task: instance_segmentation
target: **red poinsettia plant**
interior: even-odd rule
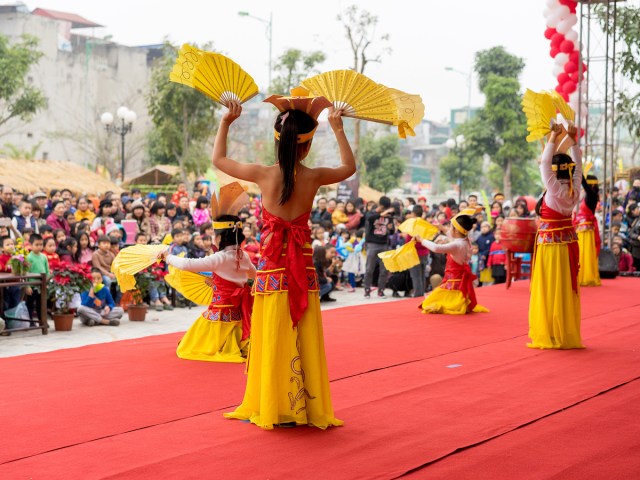
[[[87,264],[81,264],[66,262],[61,262],[56,264],[52,269],[50,278],[47,286],[48,298],[54,301],[55,313],[69,313],[69,305],[75,294],[79,294],[90,289],[92,285],[91,274],[91,267]]]
[[[132,291],[132,299],[134,305],[140,305],[144,304],[144,300],[148,295],[151,288],[155,287],[157,288],[163,281],[168,272],[165,269],[163,264],[157,263],[136,274],[135,273],[136,289]]]

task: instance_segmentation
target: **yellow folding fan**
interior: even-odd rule
[[[527,130],[530,132],[526,139],[529,142],[540,140],[546,136],[551,130],[552,122],[555,122],[556,116],[556,109],[552,97],[546,92],[537,93],[527,89],[523,97],[522,102],[523,110],[527,118]]]
[[[412,240],[398,249],[379,253],[378,256],[383,262],[388,271],[393,272],[397,272],[407,270],[419,264],[420,260],[415,246],[415,242]]]
[[[165,277],[165,281],[172,287],[183,295],[187,299],[199,305],[209,305],[213,299],[212,277],[198,273],[181,270],[170,265],[168,269],[168,273]]]
[[[169,248],[165,245],[133,245],[120,251],[112,263],[111,270],[116,276],[121,290],[125,291],[135,289],[135,280],[133,276],[157,262],[160,254]]]
[[[425,107],[420,96],[406,93],[396,89],[388,88],[389,92],[395,102],[398,111],[399,121],[397,125],[400,138],[406,138],[406,135],[415,136],[414,127],[419,124],[424,116]]]
[[[344,116],[393,125],[399,121],[398,110],[388,88],[375,82],[367,77],[352,70],[335,70],[320,74],[302,81],[301,85],[307,89],[315,96],[323,96],[333,103],[335,108],[344,110]]]
[[[224,55],[200,50],[185,43],[179,51],[179,56],[169,77],[171,81],[183,84],[199,91],[216,102],[228,107],[231,101],[242,103],[246,102],[258,93],[258,87],[253,78],[236,63]]]
[[[560,95],[556,90],[548,92],[551,97],[557,112],[561,114],[564,119],[571,122],[575,122],[575,112]]]
[[[439,233],[439,229],[432,224],[421,218],[410,218],[403,222],[398,228],[402,232],[414,237],[419,236],[425,239],[431,240]]]

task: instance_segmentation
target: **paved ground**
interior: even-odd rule
[[[51,327],[48,335],[42,335],[40,330],[13,333],[9,336],[0,336],[0,357],[7,357],[32,353],[37,353],[119,340],[130,339],[162,334],[185,331],[198,316],[203,307],[196,306],[191,309],[186,308],[160,312],[148,311],[145,322],[129,322],[126,313],[119,327],[102,326],[86,327],[77,319],[74,320],[73,330],[66,332],[56,332],[53,328],[53,321],[48,322]],[[391,297],[389,289],[387,298],[381,299],[373,292],[371,299],[364,299],[363,294],[363,289],[359,288],[353,294],[342,290],[331,294],[338,301],[329,303],[322,303],[323,310],[366,303],[385,302],[397,300]]]

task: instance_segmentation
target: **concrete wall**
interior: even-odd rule
[[[45,54],[29,74],[29,79],[33,85],[42,90],[48,99],[48,108],[40,112],[28,124],[15,119],[0,130],[0,148],[7,142],[27,151],[42,141],[35,158],[46,158],[54,160],[68,160],[91,168],[95,166],[99,155],[106,156],[116,170],[120,169],[120,137],[113,134],[107,136],[99,119],[102,112],[109,111],[113,114],[120,105],[125,105],[139,116],[132,130],[125,138],[125,161],[126,177],[138,173],[143,169],[145,135],[151,126],[144,99],[151,72],[147,59],[147,49],[128,47],[92,38],[88,49],[86,37],[72,34],[72,52],[58,50],[58,21],[41,16],[13,12],[0,14],[0,33],[15,41],[24,33],[40,38],[40,50]],[[52,137],[56,132],[75,137],[80,141]],[[81,29],[84,35],[90,35],[92,29]]]

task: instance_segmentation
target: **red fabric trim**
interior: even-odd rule
[[[601,245],[601,241],[598,222],[594,214],[587,205],[585,199],[582,199],[579,209],[575,217],[574,222],[577,231],[586,230],[593,230],[594,232],[596,251],[599,256]]]
[[[471,312],[477,303],[473,282],[477,277],[473,274],[469,265],[467,264],[461,265],[456,262],[450,254],[447,254],[447,259],[443,281],[440,287],[449,290],[460,290],[467,299],[471,300],[467,308],[467,312]]]
[[[236,284],[225,279],[213,273],[212,278],[214,294],[210,308],[218,308],[217,305],[221,305],[230,304],[239,309],[242,317],[242,340],[248,339],[250,335],[251,319],[251,315],[253,303],[253,299],[250,287],[247,285],[240,287]]]

